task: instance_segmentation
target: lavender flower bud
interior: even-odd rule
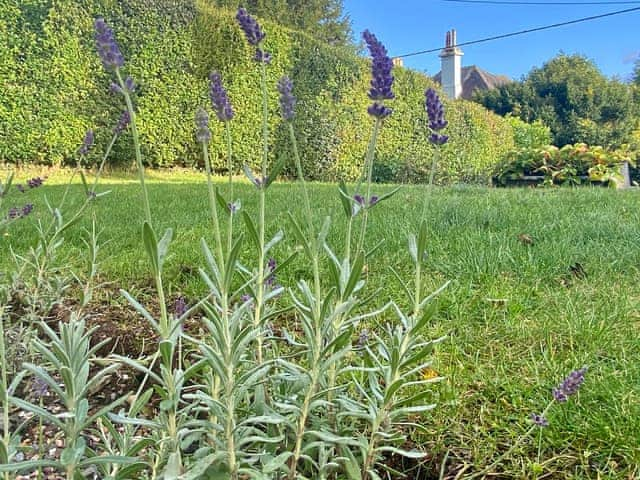
[[[583,367],[570,373],[560,385],[553,389],[553,395],[555,400],[559,402],[566,402],[570,396],[575,395],[586,378],[584,376],[587,371],[587,367]]]
[[[259,63],[263,63],[267,64],[267,65],[271,63],[271,56],[268,52],[261,50],[263,49],[258,48],[254,57],[254,60]]]
[[[124,84],[126,89],[129,93],[133,93],[135,91],[136,85],[132,77],[128,76],[127,77],[124,82]]]
[[[550,425],[549,424],[548,420],[544,417],[538,414],[532,412],[531,417],[530,417],[533,423],[542,428],[548,427]]]
[[[31,392],[34,398],[38,400],[42,398],[48,394],[49,388],[47,383],[39,377],[35,377],[31,384]]]
[[[131,117],[129,112],[128,110],[124,110],[121,115],[116,125],[113,130],[114,134],[119,134],[123,132],[127,128],[131,121]]]
[[[282,116],[285,121],[289,121],[293,119],[295,113],[294,111],[296,103],[296,99],[293,94],[293,83],[287,76],[283,76],[279,81],[277,87],[280,94],[280,103]]]
[[[203,143],[208,143],[211,138],[211,133],[209,129],[209,117],[207,112],[203,108],[199,108],[196,113],[195,118],[195,123],[197,127],[196,137],[198,142]]]
[[[20,211],[17,207],[14,207],[10,208],[7,214],[7,218],[10,219],[15,219],[20,217],[21,215]]]
[[[446,144],[449,138],[449,137],[445,135],[441,135],[436,133],[433,133],[429,136],[429,140],[432,144],[437,145],[441,145]]]
[[[360,333],[358,339],[358,347],[363,348],[368,343],[369,339],[369,333],[367,329],[363,329]]]
[[[22,209],[21,216],[24,217],[28,216],[33,210],[34,207],[33,204],[25,204]]]
[[[95,38],[97,50],[103,64],[106,69],[116,69],[122,67],[124,64],[124,58],[116,42],[114,34],[111,28],[106,23],[102,17],[100,17],[95,20],[94,26],[95,30]]]
[[[210,76],[210,99],[214,110],[219,120],[223,122],[229,121],[233,118],[234,114],[227,92],[223,86],[220,74],[214,71]]]
[[[373,206],[377,204],[379,200],[379,197],[375,195],[372,195],[369,201],[369,206]]]
[[[43,184],[44,180],[42,177],[35,177],[28,180],[27,179],[27,183],[28,187],[32,189],[40,187]],[[20,185],[19,190],[24,193],[24,189],[25,188]]]
[[[266,36],[255,19],[249,15],[245,8],[239,8],[236,15],[236,18],[247,39],[248,43],[253,46],[258,46]]]
[[[269,258],[268,262],[267,263],[267,267],[269,271],[269,274],[265,280],[265,285],[274,288],[276,285],[276,277],[274,273],[277,266],[277,261],[273,258]]]
[[[184,297],[180,296],[175,300],[173,309],[175,318],[179,318],[183,316],[187,311],[188,309]]]
[[[381,119],[385,118],[392,114],[393,110],[389,108],[378,102],[374,102],[373,104],[368,107],[368,113],[372,116]]]
[[[86,133],[82,144],[78,152],[82,155],[87,155],[94,142],[94,134],[93,130],[89,129]]]

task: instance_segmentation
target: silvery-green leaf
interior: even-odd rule
[[[424,452],[421,452],[413,450],[411,451],[401,449],[390,446],[382,446],[378,448],[378,451],[384,452],[388,452],[408,458],[415,459],[420,459],[425,457],[428,455]]]
[[[284,234],[282,230],[278,230],[278,231],[270,241],[265,245],[264,254],[266,255],[269,251],[272,248],[284,238]]]
[[[149,259],[154,276],[158,275],[160,271],[160,265],[158,253],[158,245],[157,238],[154,231],[149,223],[145,221],[143,225],[143,241],[146,252]]]
[[[287,471],[286,464],[287,462],[292,455],[292,452],[283,452],[277,456],[272,458],[267,462],[264,465],[262,469],[263,473],[267,474],[275,472],[283,468],[284,467]]]
[[[171,228],[167,228],[163,236],[158,243],[158,259],[159,269],[162,270],[163,265],[166,259],[170,243],[171,243],[173,235],[173,231]]]
[[[174,452],[169,455],[169,457],[163,473],[163,480],[178,480],[182,472],[182,465],[181,456],[179,452]]]

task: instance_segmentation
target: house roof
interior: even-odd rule
[[[502,75],[495,75],[486,71],[475,65],[463,67],[461,69],[462,92],[461,97],[466,99],[470,99],[476,90],[487,90],[495,88],[510,82],[512,81],[509,77]],[[433,77],[436,82],[441,83],[441,71]]]

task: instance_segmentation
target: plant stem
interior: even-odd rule
[[[232,144],[231,131],[229,122],[225,122],[225,128],[227,144],[227,163],[228,173],[229,195],[229,202],[233,205],[235,201],[234,198],[233,170],[232,157]],[[230,252],[232,248],[233,240],[233,218],[235,213],[229,205],[229,217],[227,247],[227,251]]]
[[[514,442],[508,450],[501,455],[492,463],[480,471],[473,474],[465,478],[469,480],[476,478],[482,477],[486,474],[497,465],[505,458],[511,454],[515,449],[519,447],[526,438],[537,428],[543,428],[534,423],[531,427]],[[552,399],[540,415],[540,416],[545,417],[547,413],[552,406],[555,402],[555,399]]]
[[[113,136],[110,142],[102,159],[96,174],[93,185],[90,192],[95,194],[95,191],[100,177],[104,166],[108,157],[109,156],[113,146],[119,135],[116,132]]]
[[[364,248],[364,242],[367,228],[368,216],[368,202],[370,201],[371,195],[372,177],[376,143],[382,124],[382,120],[376,119],[373,130],[365,160],[366,180],[367,184],[366,189],[366,196],[364,199],[365,204],[363,207],[363,218],[358,246],[358,252],[362,251]]]
[[[2,405],[3,439],[4,449],[8,452],[10,441],[9,406],[8,378],[7,371],[7,364],[4,329],[4,314],[6,306],[3,305],[0,309],[0,376],[2,396]],[[8,471],[3,476],[4,480],[8,480],[10,479]]]
[[[206,142],[202,142],[203,154],[207,178],[207,185],[210,211],[214,232],[214,237],[216,244],[216,248],[218,267],[220,269],[221,277],[225,278],[225,265],[220,228],[218,217],[215,190],[213,184],[211,167],[208,149],[208,145]]]
[[[152,221],[149,198],[147,189],[145,183],[144,165],[143,164],[137,127],[136,117],[131,97],[128,90],[125,85],[120,72],[118,68],[115,71],[117,79],[122,90],[130,117],[130,125],[131,127],[137,166],[139,179],[142,189],[145,218],[151,227]]]
[[[268,97],[266,75],[266,65],[262,62],[261,69],[261,84],[263,100],[263,155],[261,168],[262,180],[263,184],[259,186],[259,248],[258,271],[256,290],[256,301],[254,315],[254,328],[260,328],[262,321],[263,302],[264,296],[265,232],[265,218],[266,188],[265,184],[267,177],[268,147]],[[256,357],[258,365],[263,364],[263,335],[261,333],[256,336],[257,346]]]
[[[429,187],[432,187],[434,182],[435,174],[440,153],[440,150],[436,145],[435,150],[433,157],[432,164],[429,177]]]

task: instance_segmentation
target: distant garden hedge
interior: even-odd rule
[[[261,112],[258,70],[231,12],[198,2],[166,0],[4,0],[0,5],[0,125],[0,161],[18,164],[74,165],[75,153],[87,128],[95,128],[98,145],[89,160],[97,161],[118,118],[117,98],[109,94],[109,81],[93,48],[93,19],[101,14],[114,29],[126,58],[125,71],[137,81],[136,100],[145,158],[151,166],[197,166],[200,161],[194,138],[193,115],[198,105],[207,105],[207,75],[213,70],[220,70],[237,114],[232,123],[235,162],[257,166],[261,149],[258,125]],[[359,174],[372,124],[366,113],[369,74],[367,61],[355,55],[352,50],[326,46],[306,34],[263,21],[267,33],[266,46],[274,58],[268,70],[268,83],[273,87],[270,102],[273,156],[289,154],[289,142],[279,121],[276,82],[285,73],[292,77],[299,102],[295,125],[307,174],[316,180],[356,179]],[[378,181],[422,182],[428,177],[433,150],[428,141],[423,91],[434,82],[422,73],[396,68],[394,113],[386,122],[379,146],[375,175]],[[514,144],[510,122],[469,101],[446,102],[450,141],[444,148],[436,179],[439,183],[487,182],[494,165]],[[217,168],[224,169],[224,150],[221,127],[214,123],[212,154]],[[115,158],[125,166],[132,160],[130,142],[122,140],[115,145]]]

